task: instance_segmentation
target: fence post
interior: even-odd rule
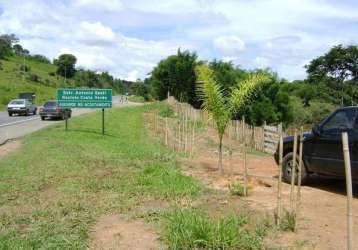
[[[351,165],[349,147],[348,137],[347,132],[343,132],[345,133],[342,133],[342,139],[343,149],[345,168],[346,181],[347,197],[347,249],[349,250],[353,250],[353,228],[352,207],[352,186]]]
[[[185,134],[185,153],[187,153],[188,149],[188,124],[189,126],[188,121],[188,108],[186,105],[185,110],[185,121],[184,125],[185,129],[184,128]]]
[[[277,220],[276,222],[279,227],[281,222],[282,207],[282,203],[281,199],[282,199],[281,195],[282,191],[282,170],[283,152],[283,140],[282,133],[280,133],[279,146],[279,168],[278,183],[277,202]]]
[[[232,139],[231,141],[232,137],[232,120],[230,120],[228,126],[228,134],[229,146],[228,144],[229,148],[229,165],[230,171],[232,174]]]
[[[191,158],[193,155],[194,148],[195,142],[195,135],[196,121],[197,117],[196,113],[196,109],[193,113],[193,116],[194,120],[193,118],[192,134],[192,144],[190,154]]]
[[[168,146],[168,117],[165,117],[165,145]]]
[[[265,120],[263,126],[262,131],[262,135],[263,133],[262,140],[262,147],[264,152],[266,152],[265,141],[265,128],[267,124],[266,125],[266,121]]]
[[[296,210],[296,225],[297,227],[298,217],[300,212],[301,200],[301,183],[302,173],[303,155],[303,127],[301,127],[300,131],[299,156],[298,172],[297,191]]]
[[[295,196],[294,194],[295,180],[296,168],[297,144],[297,131],[295,128],[294,133],[293,151],[293,161],[291,171],[291,186],[290,199],[290,203],[291,211],[295,210],[294,209]]]
[[[248,183],[247,176],[247,170],[246,153],[246,146],[245,129],[245,118],[246,117],[242,116],[242,127],[243,145],[243,156],[244,174],[244,195],[247,196],[247,181]]]

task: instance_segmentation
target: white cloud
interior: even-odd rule
[[[258,57],[255,58],[254,61],[255,66],[259,68],[264,68],[269,67],[269,59],[266,59],[268,58],[258,56]]]
[[[128,73],[128,74],[124,79],[128,81],[136,81],[139,77],[139,72],[137,70],[133,70]]]
[[[74,6],[77,7],[83,7],[95,10],[99,10],[110,11],[114,12],[115,11],[119,11],[123,10],[123,6],[124,7],[121,1],[119,0],[75,0],[74,2]]]
[[[233,36],[225,36],[219,37],[214,39],[213,43],[215,48],[217,48],[223,55],[228,56],[236,56],[242,52],[245,48],[245,43],[239,37],[235,36],[231,35]]]
[[[100,22],[96,22],[92,23],[85,21],[84,21],[80,23],[80,27],[78,35],[79,40],[86,44],[91,45],[100,45],[114,43],[116,40],[116,36],[115,34],[110,27],[105,26]]]

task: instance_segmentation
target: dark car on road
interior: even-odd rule
[[[47,118],[55,118],[64,120],[70,118],[72,114],[72,110],[68,108],[61,108],[56,101],[49,101],[44,104],[44,105],[40,110],[39,114],[42,120],[44,120]]]
[[[358,106],[350,107],[341,108],[335,111],[319,124],[313,127],[312,131],[309,133],[305,133],[303,137],[303,164],[301,177],[302,183],[305,183],[311,174],[317,174],[341,179],[345,178],[345,173],[342,142],[341,136],[342,132],[347,132],[349,139],[349,145],[351,160],[352,176],[353,182],[358,183]],[[290,183],[291,177],[293,161],[293,144],[294,138],[291,136],[284,138],[283,149],[283,180]],[[278,148],[274,156],[277,164],[279,159]],[[297,177],[295,181],[297,182]]]

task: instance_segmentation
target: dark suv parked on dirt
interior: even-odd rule
[[[358,106],[348,107],[338,109],[330,115],[322,122],[318,125],[314,126],[311,133],[305,133],[303,137],[303,165],[301,177],[302,183],[306,181],[310,174],[316,173],[316,174],[339,178],[345,178],[345,172],[343,155],[341,137],[342,132],[347,132],[349,137],[349,144],[351,156],[352,178],[354,182],[358,183]],[[284,137],[283,152],[283,180],[290,183],[293,158],[293,136]],[[278,162],[278,148],[274,156],[277,164]]]

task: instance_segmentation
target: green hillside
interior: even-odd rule
[[[47,100],[55,98],[56,89],[62,87],[74,86],[73,80],[67,80],[66,84],[64,78],[56,74],[56,66],[52,64],[49,64],[27,59],[24,64],[23,57],[13,56],[8,58],[5,60],[0,60],[0,110],[4,109],[10,100],[17,97],[20,92],[36,92],[36,104],[42,104]],[[26,68],[22,66],[26,64]]]

